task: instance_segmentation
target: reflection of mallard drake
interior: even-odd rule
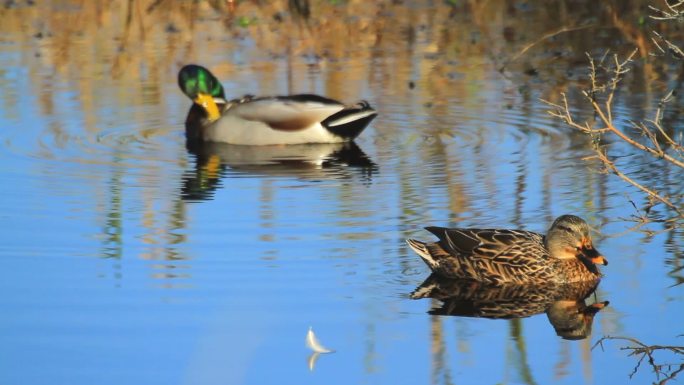
[[[537,233],[521,230],[477,229],[430,227],[425,228],[438,237],[440,241],[433,243],[426,243],[410,239],[406,242],[420,256],[433,272],[444,277],[494,284],[513,283],[521,284],[542,283],[563,283],[595,280],[601,276],[596,264],[607,264],[606,260],[593,246],[587,223],[579,217],[571,215],[563,215],[556,219],[551,226],[546,236]]]
[[[585,339],[591,332],[591,328],[595,314],[607,305],[608,301],[587,305],[585,301],[595,290],[599,283],[598,279],[573,283],[533,285],[510,284],[494,285],[443,278],[433,274],[411,293],[411,299],[432,298],[441,301],[442,305],[429,311],[431,315],[443,315],[500,319],[524,318],[545,312],[558,335],[566,339]]]
[[[186,138],[192,141],[208,141],[247,145],[295,144],[312,143],[337,143],[351,140],[358,136],[378,114],[365,100],[348,106],[334,100],[317,95],[303,94],[286,96],[260,97],[247,96],[229,101],[225,99],[224,89],[216,77],[206,68],[196,65],[186,65],[179,71],[178,80],[181,90],[194,102],[186,119]]]
[[[378,169],[377,165],[353,142],[325,144],[307,144],[283,146],[246,146],[209,142],[187,142],[187,150],[196,157],[195,170],[185,175],[182,191],[183,198],[187,200],[202,200],[211,198],[214,192],[220,185],[221,179],[227,175],[253,176],[283,178],[292,178],[317,181],[326,180],[339,180],[357,178],[363,183],[369,182]]]

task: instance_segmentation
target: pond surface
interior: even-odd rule
[[[602,336],[628,336],[650,344],[683,345],[684,290],[682,273],[684,234],[655,223],[633,232],[632,214],[647,201],[638,191],[584,158],[593,154],[589,140],[548,115],[541,98],[556,101],[565,90],[578,110],[586,109],[576,89],[585,72],[584,52],[601,49],[587,44],[622,40],[615,26],[557,37],[551,46],[532,49],[501,74],[499,64],[554,27],[548,14],[534,3],[475,11],[439,5],[386,5],[371,32],[385,31],[384,39],[337,45],[292,38],[292,55],[277,53],[279,30],[248,25],[271,9],[236,8],[239,23],[226,38],[217,38],[227,27],[203,2],[193,28],[174,6],[134,14],[131,31],[121,32],[126,4],[66,5],[17,6],[0,14],[8,27],[0,36],[0,297],[0,384],[281,384],[292,384],[627,383],[638,359],[619,349],[628,343],[610,341],[591,349]],[[587,338],[569,341],[558,336],[546,313],[512,320],[428,314],[442,305],[437,299],[411,299],[411,294],[430,275],[427,267],[404,243],[405,238],[433,239],[423,226],[502,227],[544,232],[556,216],[569,212],[585,218],[595,231],[595,245],[609,260],[604,279],[586,303],[611,302],[588,322]],[[186,62],[198,62],[213,70],[231,95],[314,92],[350,102],[366,98],[380,114],[354,144],[256,148],[222,145],[186,149],[182,125],[191,102],[177,88],[175,73]],[[644,86],[634,79],[615,106],[620,122],[644,118],[667,85],[662,75]],[[624,167],[648,180],[650,176],[681,192],[684,177],[655,172],[652,164],[629,154]],[[337,351],[312,360],[303,340],[311,326],[323,344]],[[648,384],[657,379],[644,362],[631,381]],[[328,15],[326,31],[346,31]],[[318,5],[338,16],[345,8]],[[368,24],[369,15],[344,19]],[[498,31],[496,44],[486,38],[490,31]],[[53,14],[45,21],[36,21],[46,9]],[[662,354],[662,361],[680,363],[677,358]],[[516,24],[509,23],[510,12],[516,12]],[[350,41],[364,33],[351,30]],[[499,40],[502,29],[510,47]]]

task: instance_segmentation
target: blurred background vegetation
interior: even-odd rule
[[[139,96],[141,102],[154,103],[160,95],[159,85],[173,83],[179,66],[189,62],[203,63],[223,79],[239,76],[237,64],[246,60],[268,80],[268,73],[279,70],[281,64],[293,68],[290,91],[297,91],[297,69],[339,67],[345,71],[328,71],[326,76],[343,78],[352,74],[357,78],[380,77],[385,87],[397,93],[404,93],[409,82],[422,82],[435,97],[453,81],[464,65],[473,70],[479,65],[495,65],[507,77],[527,76],[562,87],[587,65],[585,52],[600,56],[606,49],[623,54],[639,47],[638,58],[648,63],[638,81],[643,88],[666,73],[666,62],[654,66],[648,55],[653,52],[650,30],[666,33],[673,39],[682,35],[678,23],[661,23],[648,19],[650,1],[591,1],[587,0],[547,1],[475,0],[420,1],[302,0],[246,1],[100,0],[88,1],[6,0],[0,10],[3,45],[32,47],[31,53],[20,59],[41,88],[57,75],[79,84],[83,101],[95,99],[98,80],[115,79],[123,87],[145,85]]]

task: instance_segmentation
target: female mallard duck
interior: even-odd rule
[[[261,97],[246,96],[240,99],[226,101],[223,87],[215,76],[206,68],[196,65],[186,65],[179,71],[178,80],[181,90],[194,102],[186,118],[186,138],[190,141],[206,141],[248,145],[296,144],[313,143],[336,143],[353,140],[378,114],[367,102],[362,101],[348,107],[337,101],[316,95],[304,94],[285,96]]]
[[[520,230],[444,228],[440,227],[427,227],[426,229],[438,237],[440,241],[433,243],[426,243],[410,239],[406,242],[424,261],[434,273],[446,278],[461,279],[491,284],[517,283],[515,284],[568,283],[599,279],[601,275],[596,264],[607,265],[607,260],[593,247],[587,223],[582,219],[573,215],[564,215],[557,218],[550,227],[546,236],[532,232]]]

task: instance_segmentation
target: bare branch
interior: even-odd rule
[[[674,379],[680,372],[684,371],[684,362],[674,363],[658,363],[655,357],[655,353],[661,351],[667,351],[672,353],[676,356],[680,355],[684,356],[684,346],[660,345],[647,345],[634,338],[615,336],[605,336],[600,339],[592,346],[592,350],[597,346],[601,346],[602,350],[605,350],[603,342],[609,340],[617,340],[631,342],[634,345],[621,347],[620,350],[624,350],[629,351],[628,356],[640,356],[637,362],[629,377],[631,378],[636,374],[640,367],[642,362],[646,359],[656,376],[657,384],[665,384],[670,380]],[[661,381],[661,375],[663,378]]]
[[[659,34],[653,30],[653,34],[665,44],[667,48],[675,57],[680,59],[684,57],[684,51],[676,45],[663,37]],[[652,40],[658,47],[663,54],[667,51],[661,47],[657,42],[655,38],[652,38]]]
[[[656,20],[674,20],[680,18],[684,16],[684,11],[677,10],[680,6],[684,5],[684,1],[681,1],[675,4],[669,4],[668,1],[663,1],[668,9],[668,11],[663,10],[650,5],[647,7],[663,16],[656,16],[650,15],[649,18]]]
[[[684,169],[684,157],[683,134],[679,133],[675,136],[662,126],[665,107],[673,98],[673,91],[668,92],[659,102],[652,120],[633,122],[626,128],[616,124],[612,108],[621,82],[631,69],[631,62],[639,50],[635,49],[623,59],[606,51],[598,63],[588,53],[590,89],[582,91],[594,113],[594,119],[581,122],[575,121],[571,113],[566,96],[562,94],[563,103],[555,104],[544,100],[551,108],[549,114],[563,121],[572,128],[589,135],[596,155],[592,159],[598,159],[604,167],[603,171],[613,173],[645,194],[649,200],[642,213],[635,204],[631,201],[638,213],[637,221],[641,224],[656,221],[650,216],[652,207],[657,204],[665,204],[675,215],[670,218],[657,221],[667,223],[667,227],[671,228],[680,225],[684,219],[683,194],[669,196],[658,189],[657,185],[649,185],[639,182],[618,167],[614,161],[608,156],[604,138],[614,136],[634,149],[650,155],[665,168],[672,167]],[[684,0],[679,0],[672,5],[669,0],[663,0],[662,7],[648,6],[653,13],[650,18],[654,20],[669,20],[684,21]],[[654,31],[651,39],[660,54],[671,53],[674,57],[684,60],[684,51],[665,37]],[[625,129],[633,129],[638,136]]]
[[[668,206],[679,215],[682,216],[684,213],[680,210],[678,206],[671,202],[669,198],[658,193],[658,192],[640,184],[619,170],[613,162],[607,158],[606,154],[599,150],[597,153],[599,159],[606,167],[609,170],[616,175],[630,184],[644,192],[652,198]]]
[[[629,71],[628,64],[631,63],[632,59],[637,52],[636,48],[625,60],[621,61],[614,55],[615,66],[613,70],[614,75],[610,82],[609,92],[604,107],[600,105],[593,95],[594,89],[591,90],[592,96],[588,96],[595,112],[610,131],[632,146],[642,151],[645,151],[659,158],[661,158],[679,167],[684,168],[684,161],[673,157],[657,146],[657,148],[647,146],[635,141],[613,124],[612,109],[613,98],[619,83],[622,79],[622,76]],[[592,71],[591,76],[593,85],[595,82],[595,68],[592,61]],[[661,113],[657,110],[656,120]]]

